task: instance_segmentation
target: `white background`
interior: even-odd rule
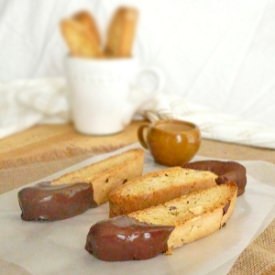
[[[114,9],[123,2],[129,5],[138,5],[140,12],[137,38],[135,48],[135,53],[142,61],[144,65],[157,65],[164,71],[167,81],[165,92],[179,94],[196,103],[205,105],[225,113],[239,115],[242,119],[258,122],[275,127],[275,12],[275,1],[263,0],[166,0],[159,1],[155,0],[124,1],[114,0],[49,0],[45,1],[25,0],[0,0],[0,81],[6,81],[25,78],[34,78],[48,76],[63,76],[63,58],[67,52],[67,48],[60,34],[58,26],[60,19],[82,9],[87,9],[94,13],[103,36]]]

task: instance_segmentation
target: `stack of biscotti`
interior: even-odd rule
[[[50,182],[54,185],[64,184],[85,183],[89,183],[92,188],[92,199],[95,204],[99,205],[107,201],[109,193],[114,189],[121,185],[125,184],[129,180],[141,175],[143,171],[144,157],[144,151],[140,149],[133,149],[101,161],[90,165],[78,170],[64,175]]]
[[[229,182],[219,185],[216,183],[217,175],[208,171],[199,171],[177,167],[174,167],[152,172],[143,176],[137,177],[129,181],[124,185],[117,188],[110,192],[109,197],[110,214],[111,219],[98,223],[92,227],[87,237],[87,242],[86,249],[97,257],[106,260],[118,260],[141,259],[149,258],[163,252],[169,253],[172,249],[206,236],[222,228],[230,217],[234,209],[237,196],[238,188],[234,182]],[[171,231],[164,246],[159,244],[159,236],[167,235],[168,230]],[[112,249],[116,251],[112,254],[105,249],[109,249],[110,239],[112,240]],[[132,238],[132,234],[135,234],[135,241],[130,242],[122,241]],[[116,240],[115,235],[119,232],[120,236],[120,240]],[[144,241],[145,235],[150,239]],[[152,247],[161,247],[159,250]],[[143,253],[139,252],[141,246]],[[127,249],[128,253],[124,253]]]

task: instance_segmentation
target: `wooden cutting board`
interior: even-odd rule
[[[139,125],[144,124],[143,120],[138,122],[134,122],[130,125],[122,132],[114,135],[104,136],[93,136],[83,135],[75,131],[72,124],[62,125],[44,125],[36,126],[23,132],[14,135],[0,140],[0,169],[7,168],[16,167],[29,164],[55,160],[59,160],[69,158],[86,154],[89,155],[113,150],[120,147],[136,142],[137,138],[136,131]]]

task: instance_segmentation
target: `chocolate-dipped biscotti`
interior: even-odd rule
[[[214,173],[218,176],[216,180],[217,184],[221,184],[229,181],[233,181],[237,184],[238,188],[238,196],[242,195],[245,191],[245,189],[247,181],[246,173],[246,169],[244,166],[237,162],[233,161],[225,161],[209,160],[206,160],[202,161],[197,161],[188,163],[183,165],[183,168],[187,168],[196,170],[205,171],[210,171]]]
[[[77,182],[82,182],[90,184],[92,192],[91,193],[91,197],[97,206],[98,205],[107,202],[109,193],[114,189],[124,184],[129,180],[136,177],[141,175],[143,171],[144,155],[144,151],[140,149],[133,149],[117,155],[113,156],[101,161],[90,165],[73,172],[64,175],[52,181],[52,185],[67,184],[71,184]]]
[[[85,249],[99,259],[107,261],[118,261],[147,259],[164,252],[169,254],[173,249],[206,236],[222,228],[231,216],[233,212],[237,195],[237,187],[235,183],[226,183],[224,184],[193,192],[162,204],[128,214],[125,216],[120,216],[99,222],[91,227],[87,237]]]
[[[133,149],[90,165],[73,172],[66,174],[47,183],[44,183],[22,189],[18,194],[19,205],[22,211],[22,220],[45,221],[52,221],[65,219],[82,213],[91,207],[94,207],[107,201],[109,192],[120,185],[122,185],[128,180],[133,178],[142,174],[144,154],[143,150],[137,149]]]

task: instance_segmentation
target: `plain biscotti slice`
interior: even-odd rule
[[[141,175],[143,171],[144,155],[144,151],[140,149],[135,149],[124,152],[118,155],[113,156],[101,161],[90,165],[76,171],[66,174],[52,181],[53,185],[61,184],[86,183],[91,184],[92,190],[92,198],[95,203],[99,205],[107,201],[109,192],[115,188],[127,182],[128,180]]]
[[[171,168],[155,171],[128,181],[125,185],[118,187],[109,194],[110,217],[129,213],[156,205],[167,201],[196,190],[207,188],[216,185],[216,181],[217,175],[211,172],[205,171],[197,171],[189,169],[184,169],[180,167]]]
[[[223,227],[232,214],[234,209],[238,190],[236,184],[231,182],[222,185],[218,185],[209,189],[199,190],[172,200],[161,205],[142,210],[128,214],[127,216],[135,219],[141,222],[153,225],[158,225],[173,226],[175,227],[168,239],[167,248],[168,253],[172,249],[201,238],[214,232]]]

